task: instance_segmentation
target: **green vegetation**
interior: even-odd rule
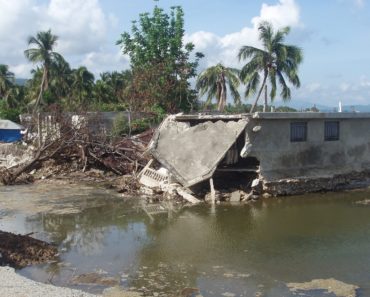
[[[131,68],[123,71],[103,72],[97,79],[84,65],[74,70],[62,56],[54,50],[59,38],[51,30],[40,32],[28,39],[28,48],[24,51],[26,58],[36,66],[31,72],[32,77],[21,85],[16,85],[17,80],[7,65],[0,65],[0,118],[6,118],[17,121],[19,113],[41,111],[46,111],[57,106],[61,111],[116,111],[145,112],[150,115],[149,119],[131,121],[130,132],[141,131],[161,121],[167,113],[184,112],[203,110],[216,110],[229,113],[250,112],[262,109],[258,105],[258,101],[264,88],[268,85],[270,92],[269,96],[272,103],[276,95],[278,84],[281,89],[281,98],[289,101],[291,94],[288,82],[295,87],[299,87],[298,67],[302,60],[302,50],[294,46],[284,44],[284,39],[289,32],[289,27],[275,31],[271,24],[264,22],[260,24],[259,29],[263,49],[247,46],[240,48],[238,59],[248,62],[240,70],[228,67],[220,63],[205,70],[197,77],[198,61],[203,57],[202,53],[194,52],[194,44],[184,42],[184,12],[180,6],[172,7],[169,13],[156,6],[152,12],[140,14],[138,20],[133,22],[131,32],[124,32],[117,42],[123,53],[130,57]],[[243,104],[240,92],[241,83],[246,85],[245,98],[257,93],[254,105]],[[125,122],[117,120],[114,129],[114,134],[130,133]],[[293,111],[285,106],[276,111]],[[233,100],[234,104],[227,103],[228,94]],[[195,89],[191,84],[196,79]],[[214,98],[217,104],[211,103]],[[206,101],[200,101],[204,96]]]
[[[239,76],[240,70],[232,68],[228,68],[219,63],[215,66],[209,68],[204,71],[199,75],[196,86],[199,91],[200,89],[200,96],[202,96],[206,93],[208,93],[206,102],[206,106],[210,104],[212,100],[212,98],[216,98],[217,102],[217,110],[223,112],[226,104],[227,92],[227,86],[234,100],[234,104],[240,104],[240,95],[238,91],[238,88],[240,84]]]
[[[178,6],[171,8],[170,15],[166,14],[162,9],[156,6],[151,14],[147,13],[141,14],[138,22],[134,21],[132,27],[131,34],[126,32],[121,35],[121,39],[116,43],[121,46],[123,54],[128,54],[130,58],[132,70],[132,83],[129,87],[127,95],[130,100],[130,105],[145,111],[149,105],[158,104],[166,110],[170,112],[183,111],[188,111],[193,108],[196,100],[196,92],[190,86],[189,79],[196,76],[196,70],[199,60],[204,55],[200,53],[195,53],[195,60],[191,61],[190,56],[194,48],[194,44],[190,43],[184,44],[184,14],[182,8]]]
[[[281,88],[281,98],[288,101],[291,97],[291,92],[286,82],[286,78],[294,87],[300,87],[300,81],[298,75],[298,66],[302,61],[303,57],[301,49],[295,46],[283,44],[284,39],[291,29],[288,26],[275,32],[271,24],[267,22],[262,22],[259,26],[260,33],[259,38],[263,45],[263,49],[256,48],[251,46],[243,46],[240,50],[238,56],[240,60],[250,59],[246,65],[241,69],[240,76],[241,80],[246,84],[245,96],[248,97],[254,94],[259,89],[257,97],[252,107],[251,112],[253,112],[256,106],[268,79],[270,84],[270,96],[271,102],[276,97],[277,84],[276,79],[279,83]],[[261,84],[260,84],[262,74],[263,79]]]

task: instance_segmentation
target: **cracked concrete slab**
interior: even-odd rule
[[[167,168],[174,177],[184,186],[188,187],[210,178],[225,155],[235,142],[239,136],[245,129],[248,122],[247,118],[236,121],[225,121],[219,120],[215,122],[210,121],[204,122],[192,127],[188,124],[183,122],[177,122],[173,120],[165,120],[155,135],[151,150],[152,155],[163,165]]]

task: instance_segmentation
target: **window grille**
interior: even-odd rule
[[[305,122],[292,122],[291,125],[291,142],[303,142],[307,140],[307,123]]]
[[[328,121],[326,122],[325,123],[325,141],[335,141],[339,140],[339,122],[337,121]]]

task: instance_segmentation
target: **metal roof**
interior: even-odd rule
[[[24,129],[24,127],[9,120],[1,119],[0,120],[0,129],[5,130],[20,130]]]

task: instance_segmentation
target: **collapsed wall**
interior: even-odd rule
[[[309,192],[326,191],[366,186],[370,184],[370,114],[366,113],[347,114],[335,113],[257,113],[252,116],[242,115],[178,115],[167,118],[158,130],[151,144],[151,153],[169,172],[174,179],[186,188],[197,186],[211,179],[219,179],[215,184],[216,188],[241,176],[240,184],[259,188],[259,193],[272,196],[300,194]],[[251,172],[250,178],[245,174]],[[243,171],[244,175],[236,174]]]

